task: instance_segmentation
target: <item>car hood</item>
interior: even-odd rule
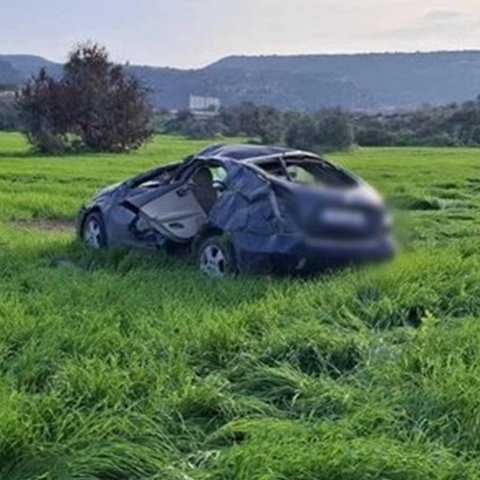
[[[120,188],[124,183],[125,182],[119,182],[114,184],[113,184],[100,189],[97,191],[93,199],[94,200],[96,200],[102,197],[111,195],[112,194]]]

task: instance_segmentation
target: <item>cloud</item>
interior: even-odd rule
[[[396,28],[387,29],[380,32],[380,36],[384,38],[405,40],[410,38],[419,40],[437,38],[452,38],[456,36],[464,36],[477,37],[480,42],[480,20],[478,16],[468,15],[460,11],[446,10],[432,10],[416,18],[410,24]]]
[[[469,16],[464,13],[459,11],[447,10],[440,9],[430,11],[420,18],[420,22],[428,24],[432,23],[455,22],[459,21],[463,22],[469,19]]]

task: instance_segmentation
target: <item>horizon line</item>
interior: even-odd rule
[[[113,63],[138,67],[169,69],[180,70],[200,70],[208,67],[226,59],[235,58],[257,58],[278,57],[282,58],[303,57],[342,57],[365,56],[388,55],[416,55],[468,53],[480,53],[480,47],[478,48],[452,49],[424,50],[393,50],[348,52],[308,53],[291,53],[287,54],[271,53],[234,53],[223,56],[211,62],[198,67],[178,67],[167,65],[140,63],[134,63],[130,59],[122,62],[112,59]],[[63,62],[51,59],[41,54],[21,53],[0,53],[0,57],[16,56],[17,57],[34,57],[59,65],[63,65]],[[109,52],[111,58],[114,56]]]

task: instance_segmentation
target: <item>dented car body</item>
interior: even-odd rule
[[[160,167],[100,191],[92,201],[81,209],[78,219],[79,234],[84,241],[94,247],[123,245],[158,249],[170,245],[183,245],[195,255],[202,270],[218,277],[233,271],[248,272],[306,272],[339,267],[354,263],[389,259],[394,251],[390,222],[381,197],[361,179],[314,154],[285,148],[243,145],[216,145],[208,148],[179,163]]]

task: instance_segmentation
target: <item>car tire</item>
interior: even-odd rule
[[[221,236],[212,236],[202,241],[197,251],[197,264],[201,272],[206,274],[211,277],[218,278],[223,278],[227,276],[235,274],[237,270],[233,248],[230,241]]]
[[[83,222],[81,234],[81,239],[83,243],[91,248],[95,249],[99,249],[103,248],[107,246],[107,239],[104,221],[102,216],[100,212],[90,212],[85,218]]]

